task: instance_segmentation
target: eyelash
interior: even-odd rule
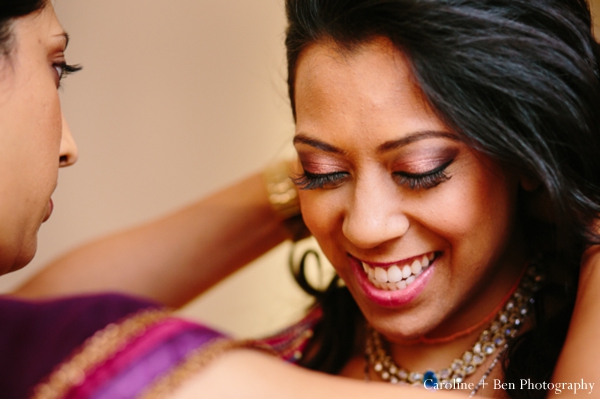
[[[292,178],[293,183],[301,190],[312,190],[324,188],[328,187],[333,188],[340,184],[341,184],[342,180],[347,176],[347,172],[337,172],[325,174],[315,174],[305,171],[301,175]]]
[[[83,68],[79,65],[72,65],[68,64],[65,62],[60,62],[62,63],[57,63],[53,65],[58,74],[58,78],[59,86],[60,88],[60,82],[69,75],[79,71]],[[59,73],[59,69],[60,67],[60,71]]]
[[[450,160],[442,165],[430,171],[419,174],[415,174],[404,172],[394,172],[393,175],[398,184],[402,186],[406,186],[412,190],[425,190],[433,188],[449,180],[452,177],[444,171],[454,160]],[[326,174],[314,174],[306,171],[299,176],[291,179],[297,185],[300,190],[312,190],[326,188],[333,188],[342,183],[344,178],[349,175],[345,172],[337,172]]]
[[[406,186],[412,190],[425,190],[433,188],[449,180],[452,177],[446,173],[445,170],[454,160],[450,160],[442,165],[427,172],[419,174],[414,174],[406,172],[395,172],[394,175],[399,185]]]

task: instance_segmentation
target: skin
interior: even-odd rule
[[[329,175],[329,180],[321,186],[304,178],[299,179],[301,204],[304,220],[338,273],[344,280],[368,322],[391,342],[394,359],[409,370],[421,371],[446,367],[469,347],[485,325],[473,333],[444,345],[411,344],[420,337],[444,337],[473,326],[490,314],[517,280],[526,262],[517,225],[516,199],[522,179],[459,141],[460,137],[445,126],[429,108],[413,79],[406,58],[384,39],[377,39],[350,51],[342,51],[330,42],[319,43],[305,50],[300,59],[295,80],[297,118],[295,144],[303,170],[313,175]],[[364,272],[356,264],[358,259],[372,265],[394,263],[433,252],[437,253],[437,260],[412,284],[418,287],[408,300],[385,303],[372,300],[367,291],[378,290],[373,287],[364,289]],[[444,178],[411,184],[407,174],[423,174],[445,165]],[[358,355],[343,373],[362,379],[362,358]],[[379,290],[379,295],[385,297],[386,291]],[[471,379],[479,379],[478,372]]]
[[[50,3],[40,11],[17,19],[13,27],[14,40],[11,52],[0,60],[0,174],[2,178],[0,182],[0,219],[2,223],[0,230],[0,273],[5,273],[19,269],[28,263],[34,255],[37,247],[37,233],[41,225],[50,215],[52,206],[50,198],[57,184],[58,167],[73,165],[77,158],[77,149],[61,111],[58,93],[61,71],[60,65],[64,63],[67,38],[57,19],[52,7]]]

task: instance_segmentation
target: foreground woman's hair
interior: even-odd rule
[[[575,297],[580,255],[586,244],[600,241],[590,230],[590,222],[600,211],[600,88],[598,63],[600,48],[592,36],[590,13],[585,0],[286,0],[289,26],[287,34],[288,78],[290,99],[294,110],[295,72],[300,54],[311,44],[329,42],[348,52],[377,37],[385,37],[408,58],[416,81],[434,112],[470,146],[495,160],[524,174],[541,185],[536,194],[544,209],[533,215],[526,204],[529,194],[521,193],[521,221],[532,239],[528,244],[532,253],[553,254],[543,261],[551,277],[560,270],[561,287],[549,282],[537,300],[535,327],[512,343],[504,367],[506,383],[529,377],[533,381],[549,380],[565,336]],[[315,297],[326,313],[313,341],[316,353],[302,361],[306,367],[333,373],[338,373],[354,352],[356,323],[361,321],[360,313],[346,289],[339,287],[337,277],[323,293],[310,286],[304,277],[302,262],[295,275],[301,286]],[[550,313],[545,305],[550,298],[555,304]],[[515,397],[528,392],[509,392]]]
[[[5,56],[11,49],[11,37],[12,19],[27,15],[44,7],[46,0],[3,0],[0,4],[0,56]]]

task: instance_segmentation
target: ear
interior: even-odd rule
[[[536,190],[541,186],[541,182],[539,180],[527,175],[521,175],[519,182],[522,189],[528,192],[532,192]]]
[[[543,222],[552,224],[555,223],[555,217],[553,214],[550,198],[540,181],[529,176],[521,176],[520,181],[520,186],[522,189],[522,199],[524,202],[525,210],[529,215],[538,220]]]

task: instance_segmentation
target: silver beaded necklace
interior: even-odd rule
[[[384,348],[381,335],[377,331],[370,327],[368,329],[365,352],[365,377],[367,380],[370,367],[385,381],[392,383],[402,383],[421,386],[430,389],[452,389],[462,384],[465,378],[475,373],[478,367],[490,357],[496,354],[494,359],[469,396],[474,396],[483,384],[496,365],[508,346],[508,342],[516,336],[529,312],[534,301],[533,295],[540,287],[543,279],[536,266],[530,266],[523,277],[518,287],[497,315],[488,328],[481,333],[478,339],[471,348],[464,353],[460,359],[455,359],[449,367],[437,371],[429,370],[422,373],[418,372],[410,372],[396,364]]]

